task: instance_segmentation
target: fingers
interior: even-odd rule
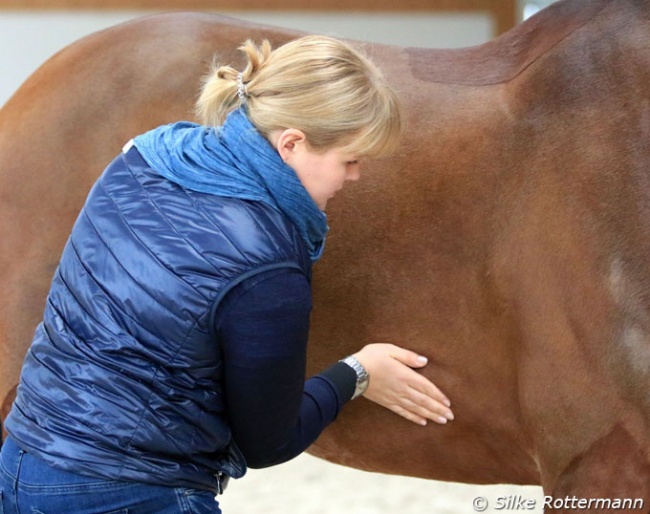
[[[420,368],[426,365],[428,361],[426,357],[418,354],[412,351],[395,346],[390,345],[393,347],[392,353],[392,357],[404,364],[412,368]]]
[[[446,403],[436,400],[427,395],[423,394],[416,390],[412,390],[409,397],[402,399],[402,405],[413,414],[422,419],[427,419],[440,424],[445,424],[449,421],[453,420],[454,416],[452,411]]]
[[[370,374],[370,385],[364,395],[368,399],[417,424],[426,425],[428,420],[443,424],[454,419],[449,400],[435,384],[417,372],[412,368],[420,368],[426,365],[426,359],[414,352],[392,345],[376,344],[367,346],[355,355]]]
[[[445,406],[441,404],[424,406],[417,401],[409,398],[399,398],[394,404],[386,402],[385,407],[408,420],[423,426],[427,425],[429,420],[433,421],[439,424],[445,424],[449,421],[453,420],[453,413]]]
[[[410,383],[404,391],[397,394],[393,397],[394,407],[393,411],[412,421],[425,426],[428,419],[439,424],[445,424],[455,418],[450,407],[450,403],[446,396],[440,392],[438,388],[425,378],[412,372],[415,376],[416,380]]]
[[[389,407],[390,410],[399,415],[412,422],[422,426],[427,426],[427,418],[422,416],[418,415],[412,411],[411,411],[400,406],[395,406],[392,408]]]
[[[430,381],[424,377],[416,373],[409,370],[410,375],[407,379],[415,381],[410,386],[433,398],[448,407],[451,405],[450,400]],[[428,362],[427,358],[412,351],[395,346],[391,345],[391,356],[400,363],[415,369],[424,367]]]
[[[420,393],[426,398],[430,398],[450,408],[451,403],[447,396],[434,384],[430,380],[414,372],[413,373],[412,381],[408,384],[411,388]]]

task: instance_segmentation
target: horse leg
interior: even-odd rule
[[[545,497],[545,512],[561,513],[580,512],[597,512],[601,514],[631,512],[650,512],[650,463],[643,449],[621,423],[615,425],[607,434],[593,443],[579,455],[575,456],[552,485],[544,483]]]

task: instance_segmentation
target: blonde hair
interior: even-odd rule
[[[323,36],[306,36],[290,42],[274,50],[266,39],[259,46],[249,40],[239,48],[247,57],[247,65],[241,73],[230,66],[214,66],[211,74],[206,79],[196,105],[197,113],[203,124],[218,126],[223,124],[228,113],[245,103],[249,119],[267,139],[272,131],[293,128],[303,131],[309,144],[316,152],[340,147],[359,157],[375,157],[387,154],[396,149],[401,131],[401,120],[396,96],[376,66],[358,51],[339,40]]]

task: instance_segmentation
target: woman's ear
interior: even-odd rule
[[[273,135],[273,144],[282,159],[286,163],[288,163],[296,152],[300,151],[305,147],[306,141],[306,136],[301,130],[291,128],[280,131]]]

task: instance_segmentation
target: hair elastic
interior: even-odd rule
[[[246,100],[247,93],[246,90],[246,86],[243,81],[243,73],[239,72],[237,76],[237,94],[240,100],[243,102]]]

